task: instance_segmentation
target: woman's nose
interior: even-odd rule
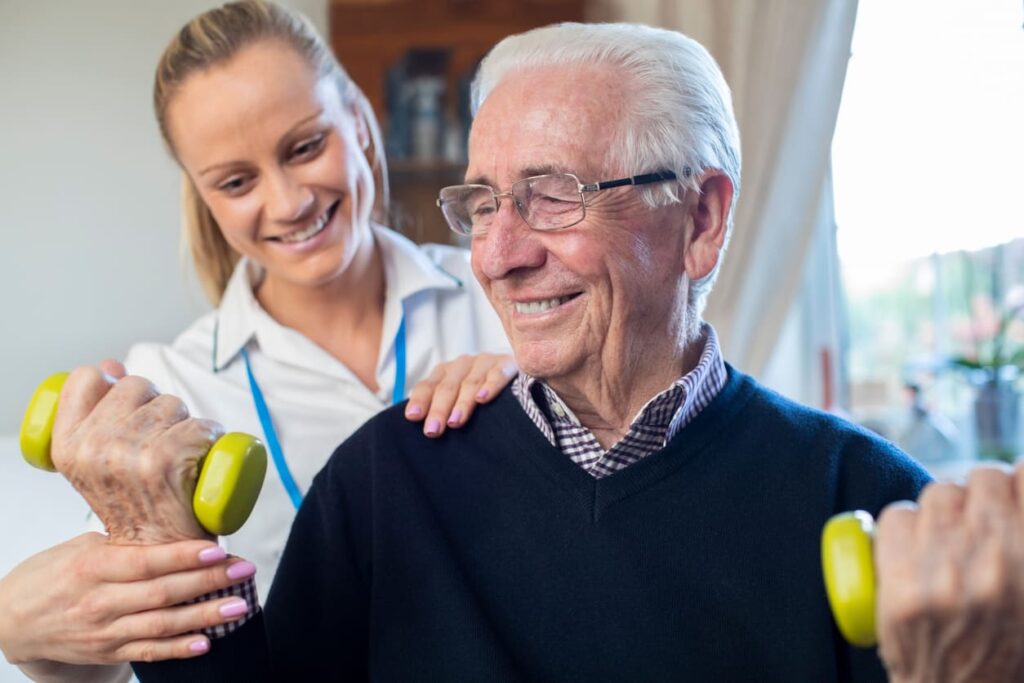
[[[311,188],[293,178],[287,172],[280,172],[266,177],[265,190],[265,205],[268,217],[276,222],[291,223],[307,217],[310,212],[314,209],[315,197]]]

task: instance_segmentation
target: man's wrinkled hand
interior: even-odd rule
[[[78,368],[66,379],[53,429],[52,458],[55,466],[85,499],[104,524],[113,543],[152,544],[211,537],[199,524],[191,508],[200,460],[224,431],[216,422],[191,418],[183,402],[175,397],[160,394],[152,384],[141,377],[124,376],[121,365],[106,363],[102,369],[90,366]]]
[[[876,564],[878,575],[878,627],[880,654],[889,671],[891,680],[900,683],[940,683],[950,681],[978,683],[1024,681],[1024,467],[981,466],[972,472],[966,486],[950,483],[932,483],[922,493],[917,504],[894,504],[880,515],[876,538]]]

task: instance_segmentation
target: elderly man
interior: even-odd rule
[[[197,659],[137,666],[143,680],[294,680],[372,678],[384,680],[870,681],[887,676],[876,653],[845,646],[833,625],[824,595],[817,543],[828,516],[855,507],[877,512],[892,501],[917,497],[928,476],[892,446],[833,417],[792,404],[723,362],[714,330],[699,318],[729,237],[740,172],[738,137],[727,86],[705,49],[678,33],[627,25],[562,25],[508,38],[489,54],[477,76],[467,184],[442,190],[439,203],[454,231],[471,236],[473,268],[501,317],[523,374],[466,428],[429,442],[394,409],[382,413],[339,448],[302,503],[268,603]],[[1014,680],[1020,669],[1020,581],[1007,567],[1019,562],[1020,512],[1011,476],[993,470],[974,477],[969,488],[930,486],[918,509],[897,507],[883,515],[879,543],[881,653],[893,681]]]

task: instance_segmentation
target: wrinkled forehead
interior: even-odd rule
[[[470,133],[467,180],[504,188],[519,178],[550,172],[571,172],[588,182],[618,166],[613,156],[616,142],[624,125],[624,88],[618,75],[608,69],[591,66],[557,67],[534,67],[507,75],[494,88],[479,109]]]

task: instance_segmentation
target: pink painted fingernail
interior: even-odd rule
[[[423,410],[421,406],[413,404],[410,404],[407,408],[406,412],[406,416],[410,418],[418,418],[422,416]]]
[[[481,388],[476,395],[477,400],[481,400],[486,399],[489,393],[487,388]]]
[[[430,419],[426,426],[426,434],[430,436],[436,435],[440,433],[440,422],[436,419]]]
[[[206,563],[213,563],[225,559],[227,555],[225,550],[218,546],[207,548],[199,552],[198,556],[200,561]]]
[[[219,607],[219,612],[224,618],[236,617],[245,614],[248,610],[248,606],[246,601],[242,599],[236,599],[224,604]]]
[[[189,650],[194,653],[206,653],[209,649],[209,642],[206,640],[199,640],[192,642],[189,646]]]
[[[450,426],[457,426],[461,422],[463,415],[462,409],[455,408],[449,417],[447,424]]]
[[[232,564],[226,571],[228,578],[235,580],[250,577],[256,573],[256,568],[254,564],[245,560]]]

